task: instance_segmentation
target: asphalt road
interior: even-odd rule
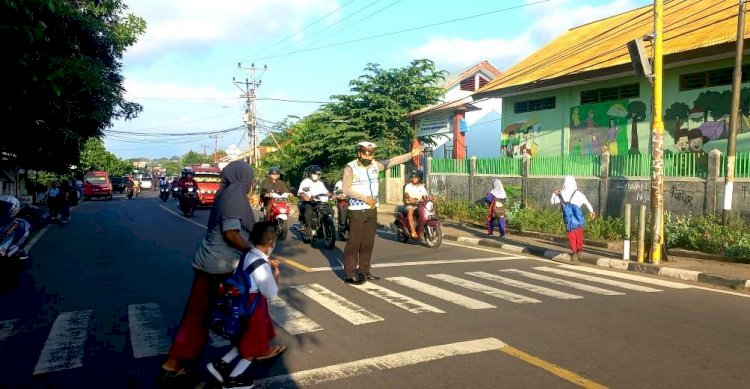
[[[651,277],[582,266],[570,266],[487,248],[463,246],[445,242],[438,250],[397,242],[394,235],[379,232],[373,259],[375,273],[384,279],[356,287],[341,282],[342,242],[331,250],[303,243],[293,232],[274,251],[282,260],[282,290],[271,311],[278,330],[276,342],[290,346],[281,358],[268,365],[253,364],[252,372],[260,378],[258,387],[391,388],[528,388],[591,387],[656,388],[745,387],[750,377],[746,362],[750,352],[750,300],[744,296]],[[205,230],[208,210],[199,210],[193,218],[180,217],[175,200],[163,204],[152,191],[129,201],[118,195],[111,201],[88,201],[74,210],[70,224],[49,227],[31,249],[33,264],[21,274],[4,274],[0,296],[0,388],[30,387],[81,388],[154,388],[154,378],[180,319],[192,280],[191,258]],[[207,346],[199,367],[224,352],[227,346],[217,337]],[[198,387],[215,388],[203,371],[206,382]]]

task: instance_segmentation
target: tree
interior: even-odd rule
[[[181,165],[188,165],[207,163],[211,162],[209,157],[194,151],[190,150],[185,154],[181,158]]]
[[[664,119],[665,123],[670,123],[674,120],[674,126],[670,127],[666,127],[676,141],[676,135],[681,128],[683,124],[687,123],[689,114],[689,107],[687,104],[680,102],[674,102],[665,112]]]
[[[84,145],[89,138],[100,137],[113,120],[121,118],[128,119],[135,117],[143,107],[125,100],[121,64],[122,55],[145,30],[145,21],[131,14],[125,14],[126,7],[121,0],[4,0],[0,5],[0,27],[4,44],[0,64],[0,112],[5,128],[23,135],[7,137],[0,147],[17,155],[23,165],[31,169],[64,172],[77,162]]]
[[[646,104],[639,100],[636,100],[629,103],[628,108],[628,117],[632,120],[631,129],[631,137],[630,154],[639,154],[638,123],[646,118],[646,111],[647,109]]]
[[[129,173],[133,168],[132,163],[118,158],[112,153],[106,150],[102,141],[96,138],[90,138],[85,144],[83,149],[80,155],[80,159],[78,165],[83,172],[92,171],[105,171],[112,175],[123,175]]]

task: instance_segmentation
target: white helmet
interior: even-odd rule
[[[0,201],[6,202],[10,204],[10,207],[8,211],[9,215],[8,215],[11,219],[15,217],[20,210],[21,205],[19,200],[13,196],[6,194],[2,194],[4,195],[0,195]]]
[[[378,146],[376,144],[368,141],[362,141],[358,143],[357,142],[356,148],[357,152],[364,151],[365,151],[369,154],[375,153],[374,152],[377,147]]]

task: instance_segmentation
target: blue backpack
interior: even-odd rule
[[[249,251],[242,254],[237,268],[231,276],[220,283],[215,303],[210,315],[210,323],[209,328],[218,335],[234,342],[238,340],[245,328],[247,320],[253,313],[257,305],[261,293],[255,293],[251,303],[250,290],[250,274],[266,262],[263,258],[257,258],[249,264],[248,268],[243,270],[244,264],[250,254]]]
[[[563,220],[565,224],[567,231],[572,231],[579,228],[583,227],[585,223],[585,219],[582,211],[580,207],[568,201],[567,202],[563,199],[562,195],[557,195],[560,197],[562,213],[563,213]],[[571,196],[571,200],[574,195],[578,191],[574,191]]]

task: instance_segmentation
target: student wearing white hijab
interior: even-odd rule
[[[488,226],[488,236],[492,236],[494,228],[495,220],[497,220],[498,228],[501,238],[505,236],[507,229],[507,218],[505,210],[507,199],[507,195],[500,179],[493,179],[493,189],[487,194],[486,199],[488,206],[488,214],[487,218]]]
[[[595,219],[596,215],[591,204],[585,195],[579,191],[575,178],[572,176],[565,176],[562,189],[555,190],[552,195],[550,203],[554,205],[563,202],[572,204],[582,209],[584,205],[591,215],[591,220]],[[579,254],[583,248],[583,224],[579,227],[571,230],[567,232],[570,244],[573,254],[573,262],[579,262]]]

